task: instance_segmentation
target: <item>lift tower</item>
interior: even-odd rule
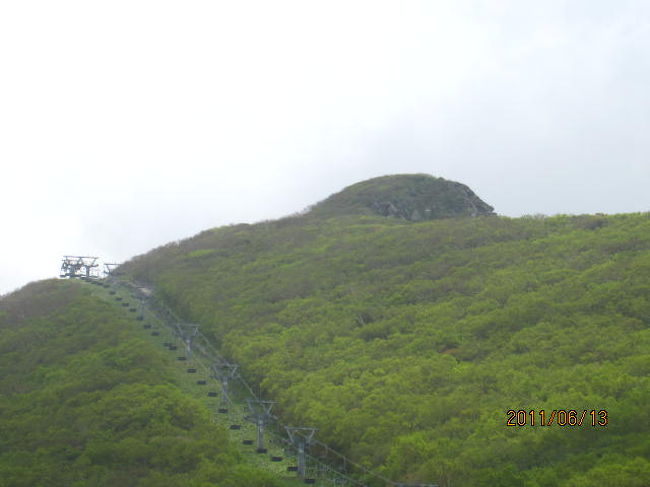
[[[198,334],[200,325],[196,324],[186,323],[177,323],[176,326],[177,332],[180,337],[186,345],[186,350],[188,358],[191,358],[192,354],[192,346],[194,339]]]
[[[228,405],[230,404],[229,389],[229,384],[230,380],[236,377],[238,366],[239,365],[223,361],[225,362],[218,362],[212,365],[213,377],[220,381],[222,390],[221,405],[219,412],[224,413],[228,413]]]
[[[104,263],[104,277],[109,277],[114,275],[114,273],[115,269],[121,264],[115,263]]]
[[[289,436],[291,443],[296,447],[298,454],[297,453],[298,467],[298,474],[301,478],[305,478],[306,474],[306,449],[310,444],[317,429],[309,427],[294,427],[284,426]]]
[[[248,407],[251,414],[245,418],[255,423],[257,427],[257,453],[266,453],[267,451],[264,445],[264,433],[266,425],[272,421],[271,410],[275,403],[274,401],[258,400],[249,398],[247,401]]]

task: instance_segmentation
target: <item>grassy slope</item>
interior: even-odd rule
[[[181,243],[159,248],[124,267],[136,278],[154,283],[175,310],[201,325],[267,394],[279,401],[286,419],[320,428],[319,437],[394,478],[438,481],[443,486],[511,485],[581,487],[591,485],[641,486],[650,484],[649,442],[650,350],[650,217],[634,215],[507,219],[496,217],[432,221],[415,224],[375,217],[354,216],[320,219],[309,215],[253,225],[240,225],[208,231]],[[608,427],[505,427],[507,409],[606,409],[610,415]]]
[[[94,297],[84,283],[68,281],[44,281],[30,285],[0,300],[0,486],[14,487],[61,486],[193,486],[265,486],[280,485],[267,475],[243,465],[238,453],[229,443],[226,431],[211,421],[209,412],[202,403],[182,393],[168,357],[139,335],[135,320],[121,309]]]

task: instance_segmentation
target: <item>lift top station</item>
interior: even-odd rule
[[[100,265],[96,262],[99,257],[85,256],[64,256],[61,268],[60,277],[63,278],[75,278],[96,279],[100,277],[97,269]]]

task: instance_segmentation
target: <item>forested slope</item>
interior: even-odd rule
[[[121,308],[103,301],[92,295],[88,284],[77,281],[41,281],[0,299],[0,487],[48,487],[63,486],[146,487],[271,486],[282,485],[265,474],[244,465],[236,449],[229,444],[226,430],[212,423],[206,406],[182,393],[167,357],[139,334],[141,327]]]
[[[122,267],[134,279],[149,282],[176,311],[201,326],[230,357],[242,365],[249,379],[260,384],[263,394],[278,401],[284,420],[319,427],[319,438],[338,447],[356,459],[396,479],[439,482],[441,486],[650,486],[649,438],[650,368],[650,219],[648,214],[511,219],[493,216],[412,222],[376,216],[313,213],[277,221],[217,228],[155,250]],[[527,410],[607,411],[608,424],[592,426],[506,426],[508,409]]]

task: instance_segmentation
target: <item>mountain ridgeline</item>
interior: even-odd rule
[[[122,277],[145,285],[187,322],[200,324],[202,333],[242,370],[243,375],[265,399],[274,400],[283,423],[316,427],[319,439],[388,478],[410,483],[431,482],[443,487],[644,487],[650,484],[650,300],[650,214],[634,214],[506,218],[498,216],[465,185],[425,175],[402,175],[377,178],[350,186],[301,214],[279,220],[214,228],[183,241],[167,244],[120,266]],[[124,321],[87,294],[82,283],[48,282],[0,299],[0,411],[4,419],[0,424],[0,469],[14,481],[0,485],[31,485],[59,463],[61,485],[277,485],[276,481],[242,464],[220,429],[210,425],[198,404],[178,394],[175,379],[157,353],[131,336]],[[157,421],[127,421],[131,410],[138,419],[153,413]],[[220,440],[199,454],[208,434]],[[190,453],[171,441],[180,436]]]

